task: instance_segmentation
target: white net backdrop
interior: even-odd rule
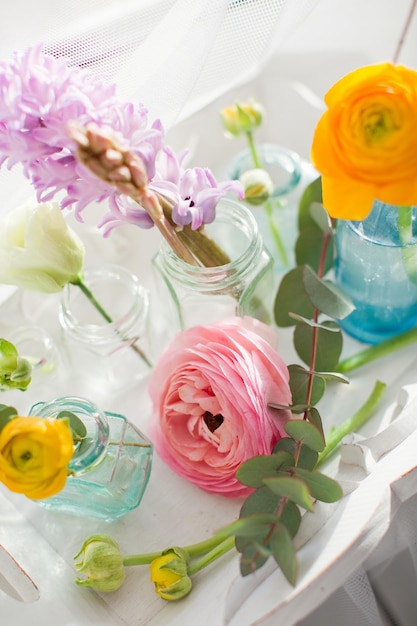
[[[166,127],[170,125],[181,115],[194,111],[225,90],[254,74],[276,46],[316,4],[318,0],[176,0],[62,0],[41,0],[34,3],[23,0],[7,3],[0,50],[2,58],[16,48],[41,41],[48,52],[66,56],[79,65],[86,65],[106,74],[118,84],[120,95],[144,102],[152,114],[163,119]],[[15,27],[6,29],[6,23]]]
[[[0,27],[0,58],[7,58],[15,51],[43,41],[47,52],[70,58],[73,63],[92,68],[117,83],[119,96],[140,101],[148,107],[151,120],[159,116],[167,130],[190,117],[226,93],[257,78],[270,60],[276,58],[272,81],[270,71],[260,94],[268,100],[266,104],[273,112],[263,130],[270,135],[271,126],[277,131],[278,141],[308,157],[311,128],[319,114],[320,99],[333,81],[360,64],[387,60],[392,56],[410,5],[409,0],[322,0],[119,0],[15,0],[3,3]],[[27,198],[31,190],[16,167],[11,171],[0,169],[0,212]],[[417,67],[416,22],[415,18],[399,61]],[[310,110],[297,106],[301,96],[306,102],[311,95],[318,95],[317,102],[309,102]],[[288,90],[281,93],[280,79],[291,83],[292,97],[288,97]],[[304,142],[292,131],[304,125]],[[242,98],[257,94],[242,92]],[[268,141],[277,141],[276,137],[268,136]]]

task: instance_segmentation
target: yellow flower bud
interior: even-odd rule
[[[237,103],[233,106],[226,107],[221,110],[221,117],[225,130],[233,136],[238,136],[239,134],[252,131],[262,123],[264,114],[264,109],[258,102],[251,98],[248,102]]]
[[[188,595],[192,588],[192,582],[190,578],[187,574],[187,564],[186,559],[181,550],[177,549],[173,549],[152,561],[150,568],[151,579],[154,583],[156,593],[162,598],[166,600],[178,600]]]
[[[265,170],[257,168],[251,170],[247,170],[240,176],[240,180],[244,188],[244,199],[249,203],[255,205],[259,205],[265,202],[273,192],[274,187],[270,176]]]
[[[107,592],[115,591],[123,584],[125,577],[125,570],[122,557],[118,545],[110,536],[103,534],[97,534],[89,537],[84,543],[80,551],[73,559],[82,558],[75,566],[77,571],[87,576],[86,580],[77,578],[76,583],[81,586],[92,588],[98,591]]]
[[[13,492],[21,493],[33,499],[44,499],[56,494],[64,487],[68,474],[68,466],[73,454],[73,440],[71,431],[66,420],[49,420],[34,416],[30,417],[19,416],[10,420],[0,431],[0,480]]]

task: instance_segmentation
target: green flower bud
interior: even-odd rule
[[[257,168],[251,170],[247,170],[240,176],[240,180],[244,188],[244,197],[245,201],[253,205],[259,205],[265,202],[269,198],[273,191],[274,187],[270,176],[265,170]]]
[[[248,102],[237,103],[233,106],[223,108],[220,113],[224,128],[229,133],[234,136],[240,135],[241,133],[250,132],[262,124],[264,113],[264,109],[258,102],[251,98]]]
[[[192,583],[191,578],[187,575],[188,568],[186,556],[184,551],[178,548],[173,548],[166,551],[159,557],[153,560],[150,566],[151,579],[155,586],[155,592],[162,598],[171,601],[180,599],[189,594],[192,588]]]
[[[16,389],[25,390],[31,382],[31,374],[32,368],[30,364],[26,359],[19,357],[17,349],[13,344],[0,337],[0,390],[3,391],[10,389]]]
[[[85,579],[76,579],[78,585],[92,588],[98,591],[107,592],[115,591],[123,584],[125,577],[125,571],[122,557],[118,545],[110,536],[103,534],[97,534],[89,537],[84,543],[80,551],[73,559],[82,558],[75,566],[77,571],[88,577]]]

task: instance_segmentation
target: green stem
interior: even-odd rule
[[[74,285],[80,288],[80,289],[99,313],[108,323],[112,323],[113,321],[111,317],[95,297],[91,290],[87,286],[83,280],[81,276],[79,276],[70,283]],[[152,368],[152,364],[141,349],[134,343],[129,346],[139,355],[149,368]]]
[[[366,401],[357,412],[337,427],[332,428],[326,438],[327,442],[325,448],[319,455],[316,467],[320,465],[328,456],[335,452],[336,448],[345,436],[352,432],[358,431],[368,420],[372,415],[378,404],[386,388],[386,384],[377,380],[370,395]]]
[[[344,374],[349,372],[393,352],[414,342],[417,341],[417,328],[413,328],[396,336],[375,345],[370,346],[350,356],[339,362],[336,371]]]
[[[267,218],[268,224],[271,231],[274,242],[276,246],[282,262],[285,266],[288,265],[288,257],[280,235],[279,231],[273,218],[273,208],[271,203],[268,201],[263,204]],[[262,164],[257,151],[252,132],[248,131],[246,134],[254,166],[258,169],[262,169]]]
[[[262,169],[262,165],[257,152],[253,136],[253,134],[251,131],[247,131],[246,134],[252,158],[255,168],[260,169]]]
[[[264,203],[264,208],[267,218],[269,227],[271,231],[274,242],[276,246],[282,262],[286,267],[288,264],[288,257],[280,235],[279,231],[273,218],[273,209],[270,201],[269,200]]]
[[[402,244],[401,253],[405,270],[408,277],[412,282],[417,283],[417,255],[415,251],[415,246],[411,245],[413,240],[413,208],[410,206],[398,206],[398,216],[397,221],[400,240]]]
[[[217,559],[225,554],[235,547],[235,540],[234,536],[230,536],[224,540],[214,548],[199,559],[197,560],[188,567],[188,575],[191,576],[196,573],[200,571],[207,566],[213,562]]]
[[[211,552],[216,549],[219,545],[225,543],[224,536],[213,535],[213,536],[206,540],[186,546],[183,549],[187,554],[189,558]],[[128,566],[133,565],[148,564],[162,555],[164,551],[158,551],[160,552],[155,552],[126,556],[123,560],[124,565]],[[227,538],[230,540],[235,538]]]

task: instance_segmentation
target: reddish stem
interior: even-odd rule
[[[404,43],[409,30],[417,4],[417,0],[412,0],[411,6],[404,27],[397,45],[397,47],[393,57],[393,63],[395,64],[397,63]]]

